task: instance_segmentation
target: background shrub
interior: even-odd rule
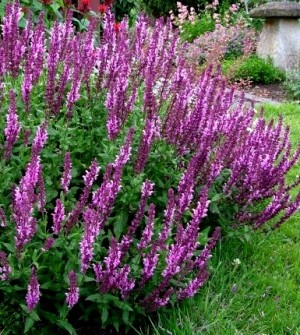
[[[242,60],[241,61],[237,60],[237,66],[234,61],[228,61],[223,63],[225,74],[229,71],[230,72],[232,66],[234,68],[233,73],[231,76],[232,79],[237,81],[242,79],[245,80],[249,79],[254,83],[269,84],[279,82],[285,80],[285,74],[280,70],[272,65],[273,64],[269,61],[264,60],[255,55],[249,57]]]
[[[284,84],[285,87],[290,97],[294,100],[300,100],[300,72],[295,70],[296,71],[291,71],[286,73],[286,80]]]

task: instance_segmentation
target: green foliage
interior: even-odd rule
[[[20,2],[24,9],[25,14],[29,9],[32,13],[33,17],[33,22],[36,23],[38,19],[38,17],[41,11],[43,11],[45,15],[45,21],[46,25],[50,28],[53,21],[56,20],[62,21],[64,19],[64,15],[63,8],[65,7],[64,4],[63,0],[54,0],[49,2],[49,4],[43,4],[43,2],[38,0],[21,0]],[[22,25],[22,20],[21,23]]]
[[[291,99],[299,101],[300,99],[300,72],[298,71],[291,71],[286,74],[286,80],[284,84],[285,87]]]
[[[143,3],[148,14],[155,17],[168,16],[170,10],[175,10],[176,8],[176,1],[172,0],[167,0],[163,1],[157,0],[143,0]]]
[[[241,56],[243,55],[244,51],[244,41],[243,43],[244,35],[242,31],[241,34],[238,35],[236,39],[234,39],[230,40],[227,46],[226,51],[224,55],[224,58],[225,60],[236,59]]]
[[[214,22],[210,16],[208,15],[202,15],[202,16],[195,20],[193,24],[189,22],[187,22],[183,25],[182,30],[180,36],[183,41],[193,42],[196,38],[206,32],[211,31],[214,29]]]
[[[285,79],[285,75],[282,71],[277,68],[269,61],[264,60],[255,55],[252,55],[236,65],[234,61],[227,61],[223,62],[223,70],[225,73],[233,67],[234,73],[232,76],[233,80],[245,80],[249,79],[254,83],[269,84],[282,81]]]
[[[116,16],[117,21],[119,21],[125,16],[123,15],[128,15],[130,20],[130,21],[134,20],[137,16],[138,12],[142,9],[141,6],[141,0],[118,0],[120,1],[115,1],[113,10]],[[134,23],[132,22],[129,23]]]

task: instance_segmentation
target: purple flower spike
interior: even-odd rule
[[[0,251],[0,279],[1,281],[5,281],[8,280],[9,276],[9,275],[11,272],[11,268],[7,260],[7,258],[6,254],[2,251]]]
[[[41,252],[45,252],[52,248],[53,244],[54,244],[55,240],[53,237],[49,237],[44,243],[44,244],[41,250],[43,251]]]
[[[130,271],[131,270],[129,265],[125,265],[120,271],[120,272],[118,276],[117,286],[120,290],[123,298],[124,300],[133,289],[135,285],[135,281],[134,279],[130,279],[128,278]]]
[[[64,158],[64,170],[63,175],[61,179],[61,187],[65,193],[67,193],[69,189],[69,185],[71,180],[71,175],[72,163],[71,159],[70,152],[66,152]]]
[[[88,198],[93,184],[96,180],[98,176],[100,169],[100,168],[96,159],[95,159],[83,177],[85,186],[84,187],[81,195],[79,201],[78,200],[74,209],[70,214],[66,225],[68,231],[71,229],[74,224],[78,221],[79,217],[82,212],[88,201]]]
[[[89,207],[83,214],[83,219],[85,224],[84,227],[84,231],[80,245],[81,270],[81,273],[85,274],[89,267],[93,257],[93,252],[94,244],[99,233],[101,226],[99,218],[99,213]]]
[[[68,275],[69,279],[69,288],[67,293],[66,294],[66,302],[70,310],[78,301],[79,299],[79,289],[77,286],[77,278],[76,273],[72,270],[71,270]]]
[[[141,250],[147,247],[149,244],[151,240],[154,233],[153,231],[154,227],[155,209],[155,205],[153,204],[152,203],[149,207],[149,212],[148,221],[146,226],[144,230],[140,241],[138,244],[138,249]]]
[[[191,280],[185,288],[180,290],[177,296],[179,300],[180,300],[194,296],[207,280],[209,276],[207,271],[204,269],[192,280]]]
[[[87,187],[91,187],[96,180],[98,176],[100,169],[99,165],[98,164],[97,160],[94,160],[91,165],[88,172],[87,170],[86,173],[83,177],[84,182]]]
[[[129,248],[131,243],[132,243],[134,234],[138,228],[140,224],[144,214],[147,202],[148,199],[153,192],[153,190],[154,184],[152,183],[148,180],[146,180],[142,185],[141,195],[141,199],[139,205],[138,211],[137,211],[133,220],[127,232],[123,237],[121,242],[122,250],[123,254],[125,254]],[[153,216],[153,212],[150,214]],[[153,207],[152,210],[153,211]]]
[[[4,211],[0,206],[0,227],[6,227],[6,219]]]
[[[58,235],[60,232],[62,228],[62,222],[64,221],[65,217],[65,209],[63,204],[60,199],[57,199],[56,201],[56,205],[54,211],[53,215],[52,213],[53,219],[53,223],[52,230],[54,234]]]
[[[47,123],[45,122],[41,124],[37,129],[35,137],[33,141],[32,150],[32,155],[36,157],[37,156],[41,153],[41,151],[44,146],[46,142],[48,137],[47,128]]]
[[[10,157],[13,146],[17,140],[18,140],[21,128],[18,118],[16,106],[16,98],[15,93],[12,89],[10,92],[10,104],[9,113],[7,114],[6,127],[4,131],[6,140],[5,145],[5,158],[7,161]]]
[[[31,311],[37,306],[40,298],[40,286],[38,282],[37,273],[37,269],[33,266],[31,269],[31,274],[27,290],[26,299],[27,306],[30,312]]]

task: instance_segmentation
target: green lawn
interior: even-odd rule
[[[300,214],[298,213],[280,228],[270,234],[266,234],[261,231],[252,233],[250,240],[242,242],[238,237],[233,237],[221,243],[215,251],[211,266],[211,278],[197,296],[178,305],[173,308],[162,311],[157,317],[152,319],[153,326],[140,334],[195,335],[199,334],[216,335],[267,335],[300,334]],[[279,114],[283,114],[285,123],[291,126],[292,141],[295,148],[300,139],[300,106],[288,104],[277,106],[264,106],[268,118],[273,117],[277,118]],[[293,169],[288,177],[292,179],[300,172],[299,165]]]

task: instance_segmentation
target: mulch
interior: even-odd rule
[[[274,84],[268,84],[270,85],[262,84],[256,84],[249,87],[243,89],[245,92],[258,97],[272,100],[278,102],[286,102],[290,99],[288,99],[288,95],[282,83],[278,83]]]

